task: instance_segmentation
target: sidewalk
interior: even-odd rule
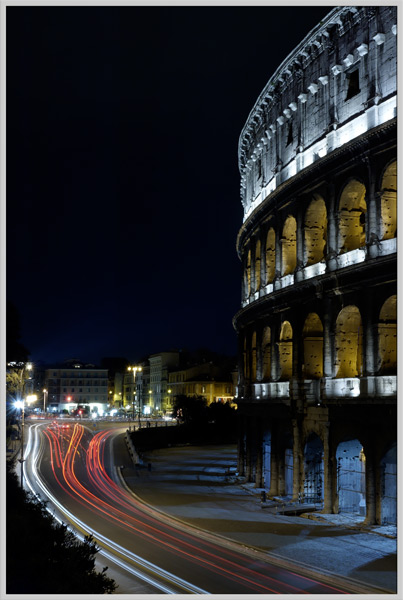
[[[288,561],[301,568],[312,569],[325,575],[343,577],[369,587],[368,593],[396,593],[396,527],[362,527],[363,517],[350,515],[326,515],[312,511],[315,507],[311,505],[302,506],[273,500],[262,502],[261,491],[236,476],[236,450],[234,446],[185,447],[157,450],[143,457],[144,463],[141,468],[132,466],[126,449],[126,457],[122,448],[118,452],[122,475],[127,485],[138,498],[162,513],[241,545],[246,550],[263,552],[275,560]],[[120,441],[124,446],[123,435]]]

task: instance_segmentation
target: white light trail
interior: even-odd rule
[[[60,512],[66,516],[68,520],[74,524],[86,533],[92,535],[100,547],[100,553],[126,571],[151,585],[168,594],[177,594],[177,589],[176,591],[143,572],[133,567],[117,557],[112,552],[117,553],[126,559],[152,572],[156,575],[188,592],[196,594],[205,594],[209,593],[176,576],[135,554],[97,532],[92,530],[82,521],[65,508],[54,496],[42,481],[38,472],[37,465],[39,460],[40,450],[40,443],[38,429],[42,424],[38,424],[29,428],[28,444],[26,450],[26,456],[29,456],[32,450],[32,472],[36,482],[44,494]],[[39,498],[32,485],[29,479],[28,472],[24,464],[24,472],[25,480],[29,488],[34,495]],[[69,529],[81,540],[85,539],[82,535],[74,529],[69,527]],[[61,523],[62,522],[47,506],[47,510]],[[35,440],[33,440],[32,428],[35,432]],[[111,552],[108,552],[107,547]]]

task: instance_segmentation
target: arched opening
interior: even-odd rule
[[[365,463],[365,457],[361,443],[356,439],[340,443],[337,448],[336,454],[337,466],[337,477],[338,513],[351,513],[365,515],[366,510]]]
[[[362,343],[362,325],[360,312],[357,307],[351,305],[342,309],[339,314],[336,321],[335,336],[335,351],[336,357],[335,362],[337,378],[351,378],[361,376],[363,367],[362,358],[363,360]]]
[[[356,180],[351,180],[345,187],[341,195],[339,206],[339,242],[338,244],[339,252],[347,252],[365,246],[365,221],[367,208],[365,199],[366,189],[364,185]]]
[[[271,479],[271,430],[266,430],[263,436],[263,487],[268,490],[270,489]]]
[[[259,291],[261,284],[261,244],[259,239],[256,244],[255,253],[255,291]]]
[[[383,374],[396,374],[397,368],[397,296],[393,295],[384,303],[380,312],[378,331],[379,340],[378,345],[379,349],[380,371]]]
[[[251,293],[251,252],[249,248],[247,255],[246,268],[245,278],[246,276],[246,287],[247,297],[249,297]]]
[[[323,375],[323,327],[320,319],[316,313],[309,313],[305,321],[303,329],[304,364],[304,374],[306,378],[311,379],[321,378]]]
[[[271,331],[270,327],[265,327],[263,333],[262,346],[263,366],[262,373],[263,381],[268,381],[271,376]]]
[[[327,214],[325,202],[320,196],[314,194],[314,198],[311,202],[306,212],[304,233],[305,237],[305,252],[304,261],[306,265],[314,264],[319,262],[324,258],[327,236]]]
[[[395,161],[387,168],[384,174],[381,187],[381,221],[382,219],[381,239],[391,239],[396,237],[397,225],[397,162]]]
[[[273,228],[270,228],[267,235],[266,244],[266,283],[271,283],[275,276],[275,232]]]
[[[292,358],[293,354],[292,339],[293,334],[291,325],[288,321],[284,321],[281,327],[280,335],[279,348],[279,357],[280,375],[280,379],[285,380],[289,380],[292,375]]]
[[[251,376],[252,382],[256,382],[257,370],[257,357],[256,336],[256,332],[253,332],[251,343]]]
[[[308,438],[304,450],[304,501],[308,503],[322,503],[324,496],[324,464],[323,460],[324,454],[322,441],[316,433],[311,433]]]
[[[384,524],[397,525],[397,447],[395,443],[383,457],[381,461],[381,524]]]
[[[286,220],[283,229],[282,240],[282,268],[281,273],[283,276],[291,273],[295,271],[297,260],[296,237],[296,221],[293,216],[289,216]]]

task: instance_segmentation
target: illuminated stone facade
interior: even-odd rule
[[[239,339],[239,471],[270,494],[318,504],[326,512],[355,512],[365,515],[367,523],[396,523],[396,202],[397,163],[396,158],[396,7],[341,7],[333,9],[276,70],[256,102],[239,137],[239,162],[244,219],[236,244],[243,267],[242,307],[233,320]]]

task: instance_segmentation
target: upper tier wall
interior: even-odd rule
[[[309,166],[367,131],[396,117],[396,31],[397,11],[395,6],[372,6],[368,7],[340,7],[333,9],[323,21],[309,33],[301,43],[283,62],[264,88],[248,118],[240,137],[239,146],[239,166],[241,177],[241,197],[244,208],[244,221],[277,187]]]

